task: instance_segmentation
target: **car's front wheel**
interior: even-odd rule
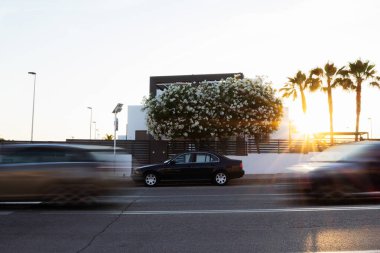
[[[149,187],[156,186],[158,184],[159,180],[159,179],[156,173],[150,172],[149,172],[145,174],[144,181],[146,186],[151,186]]]
[[[228,177],[226,173],[222,171],[215,173],[214,178],[213,176],[213,181],[216,185],[223,186],[221,185],[226,185],[228,181]]]

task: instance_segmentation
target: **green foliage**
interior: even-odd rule
[[[104,138],[104,140],[110,141],[113,140],[113,135],[111,134],[106,134]]]
[[[147,111],[147,124],[149,132],[156,138],[160,138],[164,137],[172,139],[180,138],[199,139],[206,139],[216,137],[225,137],[243,135],[253,136],[259,134],[268,134],[278,129],[279,123],[282,116],[282,104],[281,100],[275,97],[275,90],[261,78],[253,80],[247,79],[228,78],[219,82],[203,82],[199,84],[174,84],[169,86],[162,94],[155,97],[145,98],[143,110]]]

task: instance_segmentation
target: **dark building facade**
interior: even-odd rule
[[[212,74],[190,75],[186,75],[164,76],[151,76],[150,79],[150,94],[154,95],[154,97],[157,93],[157,90],[162,90],[166,89],[169,85],[176,84],[187,83],[196,84],[200,83],[204,81],[213,82],[213,81],[217,82],[221,80],[221,79],[225,79],[231,77],[233,77],[244,78],[244,77],[243,73],[239,72],[237,73],[232,73]]]

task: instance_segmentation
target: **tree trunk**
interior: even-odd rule
[[[361,105],[361,81],[359,80],[357,84],[356,95],[356,120],[355,137],[355,141],[358,141],[359,137],[359,123],[360,119]]]
[[[327,82],[328,88],[327,87],[328,99],[329,112],[330,134],[330,145],[333,145],[334,143],[334,138],[333,121],[333,107],[332,96],[331,83],[330,85],[331,81],[332,80],[328,80],[328,84]]]
[[[307,108],[305,95],[303,89],[300,89],[301,96],[302,106],[303,113],[306,114],[306,112]]]

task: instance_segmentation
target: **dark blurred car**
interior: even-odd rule
[[[305,194],[306,196],[321,200],[342,200],[352,198],[378,195],[380,192],[380,142],[374,141],[362,141],[355,143],[340,145],[329,148],[313,157],[309,163],[300,164],[290,168],[292,173],[288,174],[285,180],[291,183],[291,188]]]
[[[237,160],[231,159],[222,155],[210,152],[186,152],[178,155],[172,159],[168,160],[161,164],[157,164],[145,166],[133,169],[131,176],[134,181],[143,181],[148,186],[155,186],[161,181],[179,181],[188,180],[192,181],[197,180],[208,180],[213,182],[218,185],[223,185],[227,184],[228,180],[235,178],[239,178],[243,176],[244,172],[241,160]]]
[[[121,168],[114,162],[113,147],[77,145],[55,144],[6,144],[0,146],[0,199],[13,200],[24,200],[28,199],[45,201],[58,204],[78,204],[94,202],[95,198],[99,195],[111,190],[119,181],[120,177],[116,176],[116,169]]]

